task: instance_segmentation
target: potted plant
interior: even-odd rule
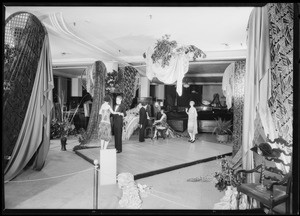
[[[221,143],[225,143],[228,142],[228,137],[231,132],[231,127],[232,125],[230,120],[226,121],[227,120],[223,120],[219,117],[216,121],[216,127],[214,128],[213,133],[216,134],[217,141]]]
[[[230,164],[229,163],[228,158],[224,157],[226,158],[222,158],[220,162],[221,167],[221,171],[215,172],[215,174],[213,176],[213,182],[215,183],[215,187],[220,191],[222,191],[231,186],[236,187],[238,183],[234,175],[234,171]]]
[[[77,107],[74,113],[74,114],[71,115],[71,111],[63,111],[62,101],[60,97],[58,97],[61,109],[61,118],[57,119],[58,118],[54,118],[51,122],[51,135],[50,133],[51,138],[60,138],[61,144],[61,149],[62,151],[66,151],[67,138],[70,133],[75,130],[75,126],[73,123],[73,119],[78,111],[79,105]]]

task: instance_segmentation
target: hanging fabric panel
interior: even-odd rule
[[[272,96],[269,101],[272,115],[275,121],[276,130],[280,136],[288,142],[290,146],[283,146],[271,143],[272,147],[280,148],[286,152],[292,152],[293,136],[293,43],[294,9],[292,3],[268,3],[269,22],[270,20],[269,30],[271,49],[271,86]],[[283,156],[282,158],[286,164],[291,161],[291,157]],[[282,167],[287,171],[288,171],[288,167]]]
[[[245,69],[245,60],[243,61],[239,61],[235,62],[234,66],[233,87],[233,140],[233,158],[239,150],[242,145],[243,122],[244,97],[244,91]]]
[[[130,107],[135,94],[135,86],[136,76],[138,72],[135,68],[128,66],[127,65],[124,69],[123,82],[123,89],[122,91],[124,94],[123,102],[125,106],[125,108],[127,111]]]
[[[275,127],[267,101],[270,97],[271,93],[270,88],[270,52],[269,43],[268,20],[267,7],[262,7],[260,8],[254,8],[250,15],[248,24],[247,53],[246,63],[245,84],[245,95],[243,119],[243,134],[242,141],[243,139],[242,164],[244,169],[251,169],[254,167],[253,152],[249,149],[253,147],[254,131],[255,131],[254,122],[257,116],[257,110],[259,113],[261,118],[265,133],[269,135],[269,137],[276,137]],[[249,175],[246,182],[254,182],[254,175]]]
[[[49,149],[50,139],[50,112],[53,106],[52,95],[52,89],[54,88],[52,67],[48,36],[46,34],[44,41],[37,72],[31,96],[25,118],[14,149],[13,150],[11,157],[4,171],[5,176],[4,178],[6,182],[17,176],[27,164],[34,154],[35,156],[33,168],[39,170],[43,167]]]
[[[166,84],[174,84],[176,81],[176,90],[179,96],[183,95],[182,94],[182,80],[184,76],[188,71],[189,67],[189,55],[187,54],[182,54],[176,55],[176,56],[171,58],[171,59],[168,66],[167,64],[163,69],[160,64],[156,63],[153,63],[153,61],[151,57],[154,51],[153,47],[149,47],[146,54],[146,76],[147,76],[149,80],[151,80],[155,77],[156,77],[162,82]]]
[[[233,93],[234,77],[235,67],[235,63],[231,63],[225,70],[223,75],[222,82],[222,88],[223,94],[226,98],[226,101],[227,109],[230,109],[232,106]]]
[[[94,95],[94,88],[95,72],[95,63],[91,64],[93,65],[88,66],[88,67],[85,72],[86,72],[86,89],[89,94],[93,97]]]

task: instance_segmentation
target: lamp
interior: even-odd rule
[[[278,149],[272,149],[272,147],[267,143],[261,143],[257,146],[255,146],[250,149],[251,150],[259,155],[261,155],[263,158],[262,163],[262,167],[261,184],[256,187],[259,190],[264,190],[267,188],[263,185],[264,181],[264,177],[265,163],[265,158],[278,158],[280,155],[280,150]]]

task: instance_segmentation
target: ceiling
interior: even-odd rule
[[[219,82],[223,72],[232,61],[246,58],[246,32],[248,19],[253,7],[122,7],[86,7],[72,6],[68,7],[12,6],[6,6],[5,11],[5,17],[19,11],[29,12],[37,16],[46,27],[49,34],[50,46],[54,71],[55,74],[72,77],[81,76],[86,67],[99,59],[105,63],[118,62],[119,66],[133,65],[141,74],[145,76],[145,61],[142,55],[151,46],[165,34],[170,34],[172,39],[177,40],[178,44],[195,45],[206,53],[207,57],[190,63],[189,71],[186,77],[195,77],[197,82]]]

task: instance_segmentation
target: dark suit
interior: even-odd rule
[[[113,117],[113,125],[115,140],[115,147],[117,151],[122,152],[122,140],[123,122],[123,116],[122,116],[118,114],[114,114]],[[117,109],[116,112],[120,112],[124,114],[124,118],[126,115],[126,111],[124,105],[121,103]]]
[[[146,111],[147,110],[143,107],[141,107],[139,111],[139,124],[142,125],[142,128],[140,128],[139,133],[139,140],[140,142],[144,142],[145,140],[144,135],[146,126],[147,126],[148,121]]]

